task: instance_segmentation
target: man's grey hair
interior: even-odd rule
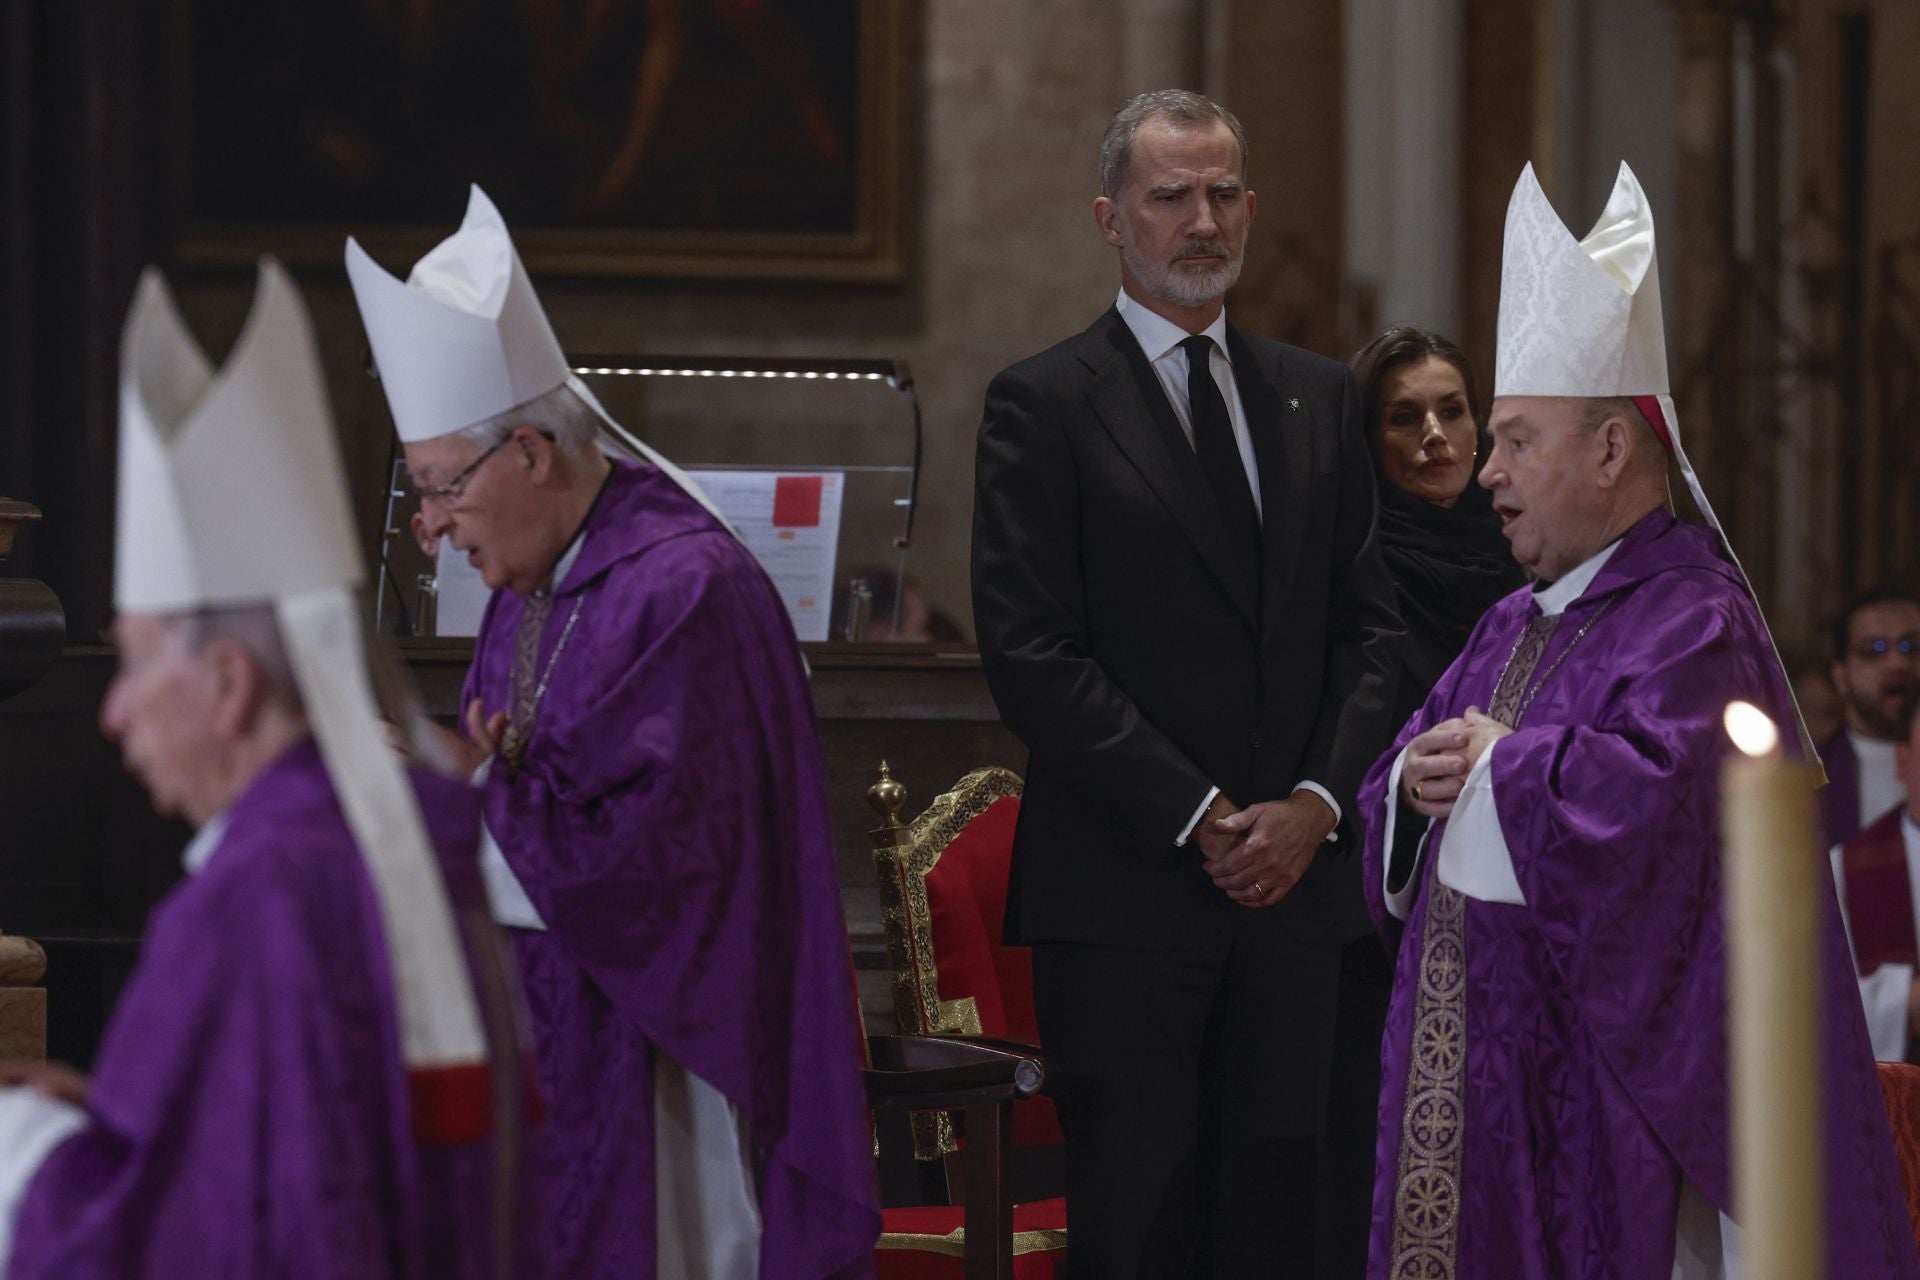
[[[227,639],[242,648],[257,664],[269,694],[295,711],[304,712],[304,702],[273,604],[260,603],[230,606],[206,606],[177,615],[178,633],[187,652],[198,655],[217,639]]]
[[[1584,400],[1582,417],[1579,429],[1582,435],[1591,435],[1611,419],[1618,418],[1628,422],[1642,464],[1648,471],[1666,475],[1668,463],[1667,450],[1656,431],[1633,398],[1626,396],[1589,397]]]
[[[596,449],[601,426],[599,416],[569,385],[563,384],[521,405],[462,429],[458,435],[481,451],[492,448],[521,426],[529,426],[554,440],[560,451],[575,460],[590,457]]]
[[[1164,119],[1179,128],[1200,128],[1219,120],[1228,126],[1238,144],[1242,182],[1247,179],[1248,147],[1245,131],[1233,113],[1205,96],[1188,90],[1164,89],[1137,94],[1112,117],[1103,139],[1100,160],[1100,192],[1110,199],[1116,197],[1124,186],[1130,163],[1133,140],[1140,125],[1150,119]]]

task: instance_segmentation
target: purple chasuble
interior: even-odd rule
[[[781,600],[749,551],[658,469],[617,463],[589,517],[579,555],[556,590],[535,656],[545,686],[518,769],[497,758],[486,782],[486,823],[549,931],[515,931],[550,1108],[550,1256],[561,1275],[652,1277],[656,1260],[651,1054],[657,1050],[719,1091],[737,1108],[750,1137],[762,1225],[760,1275],[803,1278],[868,1274],[880,1223],[874,1164],[860,1076],[858,1029],[819,741],[804,664]],[[484,615],[464,700],[480,697],[489,711],[508,709],[523,597],[497,591]]]
[[[1490,609],[1459,658],[1365,780],[1358,801],[1367,826],[1364,882],[1375,921],[1397,945],[1396,979],[1385,1038],[1370,1275],[1391,1276],[1396,1241],[1425,1240],[1418,1276],[1467,1280],[1665,1280],[1672,1271],[1682,1177],[1731,1215],[1726,1017],[1718,800],[1725,704],[1745,698],[1791,726],[1793,709],[1759,617],[1736,572],[1718,556],[1713,534],[1656,511],[1636,524],[1550,637],[1527,689],[1538,687],[1515,732],[1492,748],[1494,798],[1525,906],[1450,896],[1457,910],[1427,911],[1442,823],[1429,835],[1404,927],[1385,912],[1381,822],[1392,761],[1412,736],[1489,701],[1536,605],[1524,589]],[[1829,1275],[1920,1277],[1898,1169],[1835,896],[1828,888],[1823,906]],[[1454,1172],[1455,1188],[1400,1177],[1421,1164]],[[1425,1085],[1440,1078],[1457,1094],[1439,1107]],[[1441,947],[1423,947],[1427,927],[1449,931]],[[1431,1012],[1415,1035],[1415,1005]]]
[[[228,826],[206,865],[175,888],[153,911],[135,970],[113,1014],[92,1075],[86,1126],[50,1152],[22,1199],[7,1280],[125,1280],[136,1277],[467,1280],[545,1275],[527,1188],[500,1181],[494,1138],[456,1146],[420,1146],[413,1140],[394,1000],[375,892],[312,741],[293,747],[252,782],[228,812]],[[490,1034],[512,1019],[512,992],[483,975],[504,976],[475,861],[478,801],[469,787],[416,770],[412,778],[474,966]],[[496,1228],[506,1221],[519,1239],[515,1257],[496,1252]],[[524,1069],[516,1069],[512,1093],[524,1101]],[[493,968],[474,954],[481,945],[496,949]],[[511,1200],[511,1219],[494,1208]]]

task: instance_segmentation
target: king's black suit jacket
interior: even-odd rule
[[[1235,553],[1200,465],[1144,353],[1116,309],[1080,335],[1001,372],[990,385],[978,441],[972,572],[975,619],[985,674],[1004,721],[1031,752],[1008,889],[1008,941],[1066,941],[1143,947],[1224,947],[1232,902],[1206,876],[1198,846],[1174,841],[1211,785],[1241,805],[1287,797],[1302,780],[1324,785],[1345,811],[1338,845],[1323,846],[1305,877],[1271,914],[1306,942],[1340,942],[1333,895],[1358,892],[1354,796],[1366,767],[1391,736],[1392,646],[1400,636],[1390,580],[1374,540],[1375,488],[1355,387],[1344,365],[1228,327],[1228,349],[1256,453],[1264,511],[1262,563],[1257,574]]]

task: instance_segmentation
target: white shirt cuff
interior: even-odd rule
[[[1175,841],[1176,847],[1184,847],[1192,836],[1206,812],[1220,792],[1219,787],[1215,786],[1210,788],[1194,812],[1190,820],[1178,835]]]
[[[1440,843],[1435,873],[1440,882],[1468,897],[1485,902],[1524,905],[1525,900],[1513,868],[1511,854],[1501,828],[1495,799],[1491,761],[1499,742],[1483,752],[1469,772],[1449,818]]]
[[[1877,1060],[1896,1062],[1904,1060],[1907,1047],[1907,1021],[1908,999],[1915,972],[1913,966],[1901,964],[1884,964],[1858,980],[1873,1054]]]
[[[1303,781],[1294,786],[1293,793],[1296,794],[1303,790],[1311,792],[1323,800],[1334,814],[1335,822],[1334,827],[1324,839],[1325,844],[1337,842],[1338,828],[1343,816],[1341,807],[1328,790],[1316,782],[1310,781]]]
[[[1397,919],[1406,920],[1419,884],[1419,869],[1433,821],[1427,819],[1427,830],[1423,832],[1416,848],[1413,864],[1398,891],[1392,887],[1394,849],[1400,785],[1407,749],[1403,748],[1397,756],[1391,769],[1384,801],[1382,860],[1382,892],[1386,910]]]
[[[25,1087],[0,1089],[0,1272],[5,1272],[19,1209],[28,1187],[51,1151],[85,1125],[85,1112],[65,1102],[53,1099]]]

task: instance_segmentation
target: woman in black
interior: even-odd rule
[[[1524,573],[1512,559],[1486,491],[1474,482],[1481,441],[1473,374],[1464,352],[1445,337],[1399,326],[1380,336],[1352,358],[1379,481],[1378,539],[1394,582],[1397,606],[1405,626],[1393,723],[1395,730],[1418,708],[1461,650],[1484,610],[1525,582]],[[1393,965],[1374,933],[1356,881],[1342,921],[1350,939],[1343,954],[1335,1057],[1328,1109],[1319,1240],[1321,1280],[1364,1276],[1373,1183],[1381,1037],[1392,987]]]

